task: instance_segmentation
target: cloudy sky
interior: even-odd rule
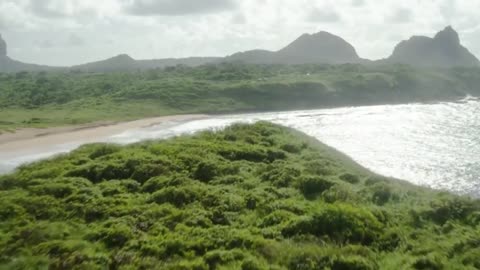
[[[404,0],[400,1],[354,0],[0,0],[0,33],[8,44],[10,57],[26,62],[54,65],[72,65],[106,58],[122,53],[126,53],[137,59],[196,56],[221,56],[256,48],[278,50],[304,33],[312,33],[324,30],[339,35],[355,46],[361,57],[375,59],[387,57],[399,41],[414,35],[431,35],[451,24],[459,33],[463,44],[480,57],[480,17],[477,13],[480,8],[480,1],[472,0]]]

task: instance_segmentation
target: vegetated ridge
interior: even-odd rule
[[[0,176],[0,268],[9,269],[274,269],[308,270],[315,269],[480,269],[480,202],[411,185],[407,183],[373,174],[341,154],[311,138],[290,129],[264,122],[251,125],[238,124],[217,132],[207,132],[161,141],[144,142],[124,147],[104,144],[87,145],[65,155],[21,167],[15,174]]]
[[[72,125],[97,121],[121,121],[175,114],[210,113],[210,114],[271,111],[313,109],[349,106],[392,104],[415,102],[454,101],[469,95],[479,97],[480,68],[423,69],[400,65],[368,66],[357,64],[327,65],[246,65],[235,62],[195,67],[180,66],[163,69],[133,72],[99,73],[69,72],[53,72],[0,74],[0,130],[12,130],[23,127],[44,127],[64,125]]]

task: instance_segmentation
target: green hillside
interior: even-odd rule
[[[319,269],[480,269],[480,202],[422,188],[373,174],[334,150],[296,131],[272,124],[262,122],[252,125],[235,125],[218,132],[208,132],[161,141],[144,142],[124,147],[101,144],[83,146],[69,154],[22,167],[13,174],[0,177],[0,269],[292,269],[296,270]]]
[[[304,109],[359,105],[388,104],[412,102],[426,102],[459,99],[468,94],[479,96],[480,68],[432,69],[416,69],[406,66],[374,66],[368,67],[360,65],[303,65],[297,66],[220,64],[192,68],[181,66],[155,70],[121,73],[90,73],[64,72],[0,74],[0,130],[13,129],[20,127],[40,127],[66,125],[99,121],[112,121],[138,119],[144,117],[191,113],[226,113]]]

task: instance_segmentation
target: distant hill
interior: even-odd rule
[[[18,61],[12,59],[7,56],[0,56],[0,72],[10,72],[31,71],[43,71],[59,69],[60,68],[55,68],[47,66],[38,65],[32,64],[28,64]]]
[[[436,34],[433,38],[422,36],[414,36],[408,40],[403,41],[396,46],[393,53],[385,62],[407,64],[415,66],[449,67],[456,66],[478,66],[480,63],[478,59],[463,46],[461,45],[458,33],[450,26]]]
[[[225,58],[225,61],[239,61],[247,63],[264,64],[298,64],[321,63],[337,64],[348,63],[358,63],[363,61],[356,52],[354,47],[343,39],[330,33],[324,31],[314,34],[304,34],[285,47],[275,52],[263,50],[254,50],[235,54]]]
[[[230,56],[225,57],[222,61],[233,62],[241,62],[255,64],[274,64],[274,58],[275,52],[270,51],[266,50],[256,49],[258,50],[252,50],[243,52],[239,52],[234,54]]]
[[[98,72],[119,71],[123,71],[139,69],[135,60],[126,54],[122,54],[105,60],[94,62],[84,64],[70,67],[73,70],[79,70],[89,72]]]
[[[99,61],[68,67],[55,67],[31,64],[29,64],[14,60],[7,56],[7,44],[0,34],[0,72],[36,71],[59,70],[75,70],[89,72],[101,72],[124,71],[141,70],[159,68],[163,68],[169,66],[183,65],[192,66],[197,66],[218,61],[223,58],[217,57],[197,57],[181,58],[177,59],[173,58],[165,59],[141,60],[136,60],[126,54],[121,54],[114,57]]]
[[[192,66],[197,66],[213,62],[221,58],[207,57],[197,57],[174,59],[175,58],[167,59],[141,60],[136,60],[125,54],[122,54],[117,56],[104,60],[71,67],[72,70],[76,70],[90,72],[106,72],[119,71],[142,70],[148,69],[163,68],[169,66],[183,65]]]
[[[164,59],[144,60],[137,60],[138,65],[143,69],[156,68],[162,68],[170,66],[183,65],[190,66],[194,67],[214,62],[223,59],[222,57],[190,57],[186,58],[168,58]]]
[[[251,64],[332,64],[357,63],[366,64],[392,64],[397,63],[429,67],[480,66],[479,60],[462,45],[458,34],[450,25],[435,35],[435,37],[415,36],[398,44],[389,58],[377,61],[372,61],[360,58],[353,46],[340,37],[324,31],[313,34],[304,34],[285,47],[277,51],[259,50],[252,50],[238,53],[225,57],[200,57],[157,59],[151,60],[136,60],[125,53],[105,60],[74,66],[67,69],[89,72],[101,72],[124,71],[152,69],[178,65],[197,66],[213,63],[230,62],[239,62]],[[53,67],[43,66],[23,63],[12,59],[7,56],[7,43],[0,37],[0,72],[34,71],[55,69]]]
[[[3,39],[1,35],[0,36],[0,57],[2,56],[6,56],[7,54],[7,45],[5,41]]]
[[[30,71],[35,71],[48,70],[52,69],[51,67],[39,65],[22,63],[22,62],[14,60],[8,57],[7,52],[7,43],[3,39],[1,35],[0,36],[0,72],[7,72]]]

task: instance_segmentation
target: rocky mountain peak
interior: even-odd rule
[[[284,48],[277,52],[279,58],[283,60],[284,63],[351,63],[358,62],[360,58],[357,54],[353,46],[340,37],[324,31],[312,34],[304,34]]]
[[[441,67],[464,66],[476,66],[480,65],[479,61],[468,49],[461,45],[460,39],[458,34],[451,26],[447,26],[446,28],[436,34],[433,38],[422,36],[416,36],[402,42],[397,45],[392,55],[386,60],[390,62],[408,64],[416,66],[430,66]]]
[[[7,45],[6,43],[3,39],[0,33],[0,56],[6,56],[7,54]]]
[[[434,38],[437,42],[441,42],[447,44],[455,45],[459,45],[460,43],[460,39],[458,34],[451,26],[447,26],[445,29],[437,33]]]

